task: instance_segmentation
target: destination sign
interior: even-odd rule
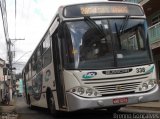
[[[80,4],[76,5],[66,6],[63,11],[63,16],[69,18],[81,17],[86,16],[123,16],[127,15],[134,16],[143,16],[144,14],[144,13],[141,8],[140,6],[132,4],[116,3],[89,3],[91,4],[87,3],[89,4]]]
[[[123,13],[128,13],[128,7],[126,6],[106,6],[108,7],[104,6],[88,6],[84,7],[80,7],[81,14],[86,15],[93,14],[97,14],[112,13],[118,13],[116,14]]]

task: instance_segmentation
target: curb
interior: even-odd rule
[[[160,107],[149,107],[137,106],[128,106],[124,108],[133,109],[145,110],[152,111],[160,111]]]
[[[0,105],[0,113],[8,113],[12,112],[16,110],[16,105],[15,107],[16,103],[16,100],[14,99],[10,101],[9,104],[10,105]]]
[[[129,107],[124,107],[120,109],[120,112],[125,113],[130,113],[135,114],[133,113],[140,114],[149,114],[147,113],[153,114],[151,113],[156,114],[160,114],[160,110],[154,110],[143,108],[140,109],[139,107],[137,108],[131,107],[127,108]]]
[[[2,113],[1,118],[2,119],[18,119],[18,114],[13,112],[14,113]]]
[[[0,112],[2,113],[6,112],[4,113],[9,113],[15,111],[16,109],[16,107],[14,106],[0,106]]]

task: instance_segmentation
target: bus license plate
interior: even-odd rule
[[[116,98],[118,99],[114,99],[112,100],[113,104],[119,104],[124,103],[128,103],[128,98]]]

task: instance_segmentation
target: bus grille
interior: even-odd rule
[[[110,78],[96,79],[92,79],[88,80],[82,79],[83,84],[87,86],[91,87],[97,90],[102,96],[109,95],[119,94],[132,92],[133,93],[135,92],[138,87],[142,82],[143,81],[147,79],[148,79],[149,75],[147,74],[143,75],[131,76],[118,77]]]
[[[141,82],[136,82],[132,83],[126,83],[120,84],[106,85],[98,86],[94,86],[95,89],[100,92],[100,94],[104,95],[108,94],[121,93],[127,92],[131,92],[135,91],[138,86],[139,86]]]

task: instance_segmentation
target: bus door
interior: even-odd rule
[[[66,108],[66,101],[64,87],[64,81],[62,73],[61,64],[62,66],[60,55],[60,53],[58,39],[57,35],[53,35],[52,38],[53,58],[54,68],[55,78],[56,84],[56,88],[58,99],[59,108]]]

